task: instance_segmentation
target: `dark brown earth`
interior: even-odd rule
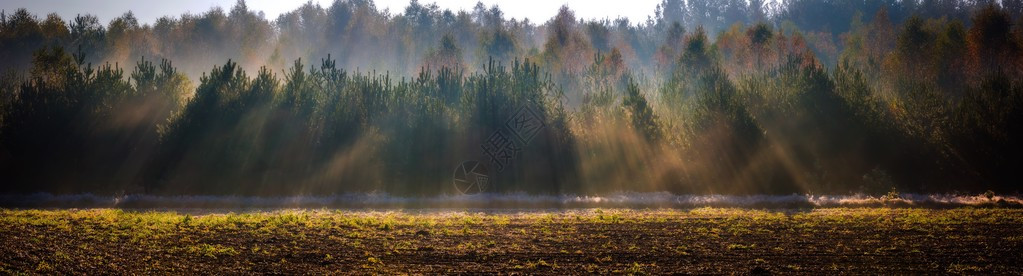
[[[322,274],[327,273],[384,274],[487,273],[511,274],[652,273],[748,274],[771,273],[796,274],[1023,274],[1023,209],[949,209],[945,210],[869,208],[857,209],[779,210],[705,209],[685,210],[589,210],[510,213],[304,211],[298,210],[234,214],[183,215],[171,212],[129,212],[114,210],[2,210],[0,221],[0,274],[125,274],[148,273],[171,274]]]

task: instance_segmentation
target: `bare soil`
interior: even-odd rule
[[[126,212],[114,210],[3,210],[0,225],[0,274],[137,274],[322,274],[326,273],[385,274],[485,273],[506,274],[578,274],[582,273],[653,274],[692,273],[709,274],[1023,274],[1023,209],[888,209],[884,208],[787,210],[703,209],[685,210],[590,210],[506,213],[474,213],[452,212],[423,213],[304,210],[232,214],[185,215],[173,212]]]

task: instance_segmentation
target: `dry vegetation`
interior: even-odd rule
[[[76,210],[1,210],[0,220],[0,274],[163,273],[182,274],[203,273],[445,273],[474,272],[563,274],[588,272],[637,274],[677,272],[696,273],[911,273],[1017,274],[1023,272],[1019,261],[1023,255],[1023,210],[966,208],[937,210],[874,208],[851,209],[761,210],[703,208],[687,210],[597,210],[477,213],[430,211],[418,212],[383,212],[304,210],[261,212],[192,214],[175,212],[141,212],[104,209]]]

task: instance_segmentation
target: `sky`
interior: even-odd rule
[[[9,14],[19,8],[25,8],[42,19],[47,14],[55,12],[67,21],[79,14],[92,14],[97,16],[101,22],[106,23],[128,11],[132,11],[141,23],[151,23],[163,16],[179,16],[185,13],[199,14],[219,5],[226,10],[233,6],[237,0],[184,0],[162,1],[104,0],[2,0],[0,7]],[[504,13],[507,19],[514,18],[521,19],[526,18],[535,23],[545,22],[555,15],[560,6],[567,5],[576,13],[577,18],[593,19],[627,17],[634,23],[646,20],[648,16],[653,15],[656,6],[661,0],[510,0],[503,1],[494,0],[420,0],[421,4],[435,3],[443,9],[458,10],[470,10],[478,2],[482,2],[488,7],[497,4]],[[264,12],[266,18],[273,20],[283,13],[295,9],[308,1],[256,0],[247,0],[248,9]],[[388,9],[393,13],[402,13],[411,0],[374,0],[379,10]],[[326,8],[334,0],[312,0]]]

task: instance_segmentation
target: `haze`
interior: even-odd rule
[[[42,15],[54,12],[64,18],[73,18],[79,14],[93,14],[105,23],[129,11],[133,12],[142,24],[151,24],[162,16],[176,16],[187,13],[194,14],[202,13],[214,7],[228,9],[235,4],[236,0],[197,0],[163,1],[102,0],[94,1],[24,0],[13,0],[0,3],[0,8],[10,13],[19,8],[25,8]],[[506,1],[500,4],[495,0],[450,0],[446,1],[418,1],[422,4],[436,3],[441,9],[460,10],[470,10],[479,2],[488,7],[498,5],[507,17],[521,20],[527,18],[533,22],[544,22],[556,15],[558,7],[565,5],[575,11],[580,18],[595,19],[627,17],[634,22],[640,22],[647,19],[659,1],[653,0],[619,1],[609,0],[582,1],[578,0],[560,0],[550,1],[540,0]],[[250,0],[246,2],[250,9],[263,12],[266,19],[273,20],[282,14],[296,9],[307,1]],[[393,13],[401,13],[411,2],[404,0],[383,0],[374,2],[380,10],[388,9]],[[310,1],[323,6],[329,6],[332,1],[328,0]]]

